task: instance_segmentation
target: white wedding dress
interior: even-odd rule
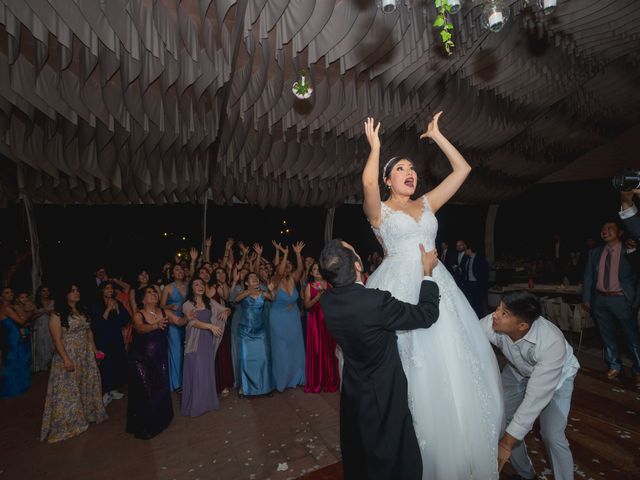
[[[433,277],[440,290],[440,313],[438,321],[430,328],[398,332],[398,348],[408,382],[408,400],[423,461],[423,480],[487,480],[498,479],[497,462],[497,445],[502,432],[504,410],[501,384],[497,362],[491,347],[482,330],[477,316],[445,267],[439,263],[433,271]],[[423,212],[418,222],[405,212],[393,210],[382,203],[380,228],[373,229],[385,252],[384,261],[369,278],[366,286],[388,291],[397,299],[414,304],[418,302],[423,270],[419,248],[421,242],[427,251],[434,249],[438,225],[425,197]]]

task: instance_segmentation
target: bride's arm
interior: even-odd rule
[[[365,133],[371,149],[369,156],[362,174],[362,181],[364,197],[363,208],[365,214],[370,224],[376,227],[379,227],[381,203],[380,192],[378,183],[379,174],[380,141],[379,136],[380,122],[374,129],[374,118],[368,117],[364,125],[365,129]]]
[[[444,152],[452,167],[453,171],[435,188],[428,193],[428,199],[430,208],[434,214],[457,192],[464,182],[471,171],[471,167],[457,149],[443,136],[438,127],[438,120],[443,112],[438,112],[428,126],[426,132],[421,135],[420,139],[427,138],[431,138],[440,148]]]

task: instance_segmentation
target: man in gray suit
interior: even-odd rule
[[[636,386],[640,389],[640,336],[637,323],[637,310],[640,303],[640,294],[638,278],[625,256],[620,238],[623,232],[615,221],[604,223],[601,230],[601,237],[606,245],[590,250],[584,274],[583,297],[584,306],[592,312],[599,329],[606,351],[607,361],[609,368],[607,375],[610,380],[616,379],[620,374],[622,369],[616,336],[616,324],[620,325],[632,355]]]

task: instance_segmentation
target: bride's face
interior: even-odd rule
[[[392,192],[397,195],[408,196],[413,195],[416,189],[418,179],[412,162],[403,158],[394,165],[389,176],[384,182],[389,185]]]

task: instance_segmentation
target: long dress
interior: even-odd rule
[[[29,328],[23,327],[23,334],[20,333],[20,327],[8,316],[0,321],[0,326],[4,331],[0,333],[0,337],[4,337],[2,367],[0,379],[0,397],[14,397],[20,395],[30,387],[31,383],[31,349]]]
[[[194,352],[185,351],[183,374],[183,391],[181,407],[181,415],[186,416],[197,417],[208,411],[219,409],[219,403],[216,388],[215,366],[214,362],[215,352],[221,337],[215,337],[210,331],[200,330],[188,324],[186,331],[187,347],[191,342],[190,336],[197,334]],[[209,324],[213,323],[213,315],[210,309],[199,309],[194,312],[197,319],[201,322]]]
[[[184,353],[185,327],[171,324],[168,327],[169,382],[171,391],[179,390],[182,386]],[[167,301],[167,305],[176,305],[179,307],[172,312],[179,317],[183,317],[182,307],[185,301],[185,297],[181,293],[175,281],[172,285],[172,289]]]
[[[232,367],[234,380],[233,383],[233,387],[239,388],[241,384],[240,361],[238,351],[239,340],[238,337],[238,327],[242,314],[242,303],[236,304],[235,301],[236,296],[243,290],[242,286],[238,284],[231,291],[229,297],[229,302],[234,305],[230,321],[230,328],[225,329],[228,331],[230,337],[231,357]]]
[[[103,317],[105,306],[104,302],[100,301],[92,307],[91,314],[92,319],[91,326],[94,336],[96,347],[106,355],[100,364],[100,369],[102,388],[103,393],[109,392],[122,386],[127,380],[127,357],[122,332],[122,328],[130,323],[131,317],[121,302],[117,301],[119,311],[111,311],[106,321]]]
[[[32,332],[32,352],[33,356],[32,363],[32,372],[48,371],[50,368],[55,349],[48,325],[50,317],[49,312],[53,310],[54,306],[53,300],[48,304],[46,308],[40,308],[36,313],[36,317],[33,323]]]
[[[237,328],[237,341],[238,363],[239,385],[244,395],[262,395],[270,393],[273,389],[271,374],[271,363],[268,339],[263,317],[265,302],[263,294],[255,298],[248,296],[241,301],[241,308]]]
[[[482,331],[476,314],[444,265],[438,264],[433,272],[433,277],[440,289],[440,318],[431,328],[398,333],[398,348],[408,382],[408,397],[423,461],[423,479],[497,479],[497,446],[503,426],[504,411],[500,379],[496,358],[488,341]],[[434,249],[438,221],[431,211],[425,196],[423,213],[417,221],[405,212],[396,211],[382,203],[380,228],[373,230],[385,250],[385,260],[369,278],[366,287],[387,290],[396,298],[413,304],[417,303],[423,273],[419,247],[421,242],[428,251]]]
[[[71,315],[68,320],[69,328],[61,327],[63,345],[75,368],[73,372],[66,371],[62,357],[56,352],[53,358],[50,373],[41,430],[41,439],[52,443],[73,437],[83,432],[87,429],[90,422],[100,423],[108,418],[103,404],[99,373],[94,354],[87,336],[90,326],[85,315]]]
[[[305,384],[305,353],[299,309],[297,303],[299,296],[295,288],[291,295],[280,287],[272,304],[269,319],[269,334],[272,357],[272,373],[276,390],[281,392],[288,388],[296,387]]]
[[[307,312],[306,347],[306,385],[304,389],[306,393],[333,392],[338,391],[340,384],[340,379],[337,359],[335,355],[336,343],[325,324],[324,313],[319,301]],[[314,285],[310,283],[310,295],[311,299],[315,298],[320,292]]]
[[[126,432],[134,434],[136,438],[149,439],[157,435],[169,426],[173,417],[173,410],[168,377],[167,330],[158,329],[145,334],[135,332],[129,351],[129,375],[127,421]]]

